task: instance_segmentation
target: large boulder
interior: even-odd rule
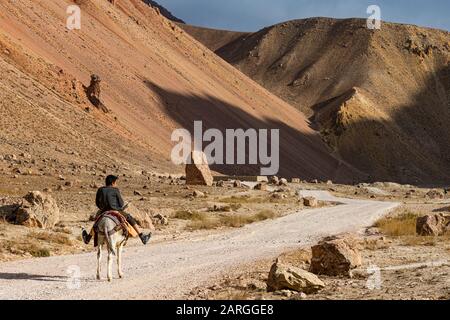
[[[136,221],[140,227],[146,229],[153,230],[155,229],[153,223],[153,222],[149,214],[140,210],[135,206],[131,203],[129,203],[125,211],[131,215]]]
[[[38,191],[34,191],[28,193],[24,198],[23,202],[16,211],[14,222],[15,224],[24,225],[30,227],[46,229],[51,229],[59,222],[60,216],[60,212],[56,202],[50,195],[44,194]]]
[[[310,294],[318,292],[326,286],[316,275],[302,269],[282,264],[278,261],[271,267],[267,283],[267,288],[269,292],[272,292],[282,290],[290,290]]]
[[[362,259],[359,251],[353,243],[346,239],[336,239],[334,240],[326,241],[322,242],[317,245],[312,247],[312,255],[310,271],[315,274],[333,276],[351,276],[351,270],[356,268],[362,265]]]
[[[213,186],[213,178],[208,164],[206,155],[200,151],[193,151],[191,154],[191,162],[186,165],[186,185],[198,185]]]
[[[442,235],[448,231],[449,223],[449,218],[444,216],[445,215],[437,214],[435,215],[428,215],[421,217],[417,218],[416,225],[416,231],[418,235],[423,236],[438,236]]]
[[[317,207],[318,205],[318,200],[316,198],[312,197],[307,197],[303,198],[303,200],[304,206],[309,207]]]

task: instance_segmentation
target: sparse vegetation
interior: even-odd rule
[[[27,253],[34,257],[49,257],[51,254],[49,249],[45,247],[39,245],[30,241],[21,242],[17,243],[18,242],[7,241],[4,245],[4,250],[13,254],[23,254]]]
[[[63,227],[58,227],[54,229],[55,232],[60,233],[64,233],[70,235],[72,234],[72,232],[69,228]]]
[[[174,216],[175,219],[186,220],[191,220],[193,221],[200,220],[200,221],[205,219],[206,217],[207,219],[207,214],[202,212],[193,211],[187,210],[179,210],[181,211],[177,211]]]
[[[259,197],[243,196],[233,196],[231,197],[225,198],[220,200],[220,202],[231,204],[250,204],[259,203],[264,201],[263,198]]]
[[[34,239],[45,241],[50,243],[54,243],[62,245],[72,245],[72,241],[69,238],[69,237],[64,234],[46,232],[42,232],[32,231],[28,233],[28,237]]]
[[[269,210],[264,210],[252,215],[237,214],[213,216],[205,213],[193,215],[194,219],[190,219],[193,221],[188,224],[187,228],[191,230],[196,230],[215,229],[220,227],[224,227],[239,228],[245,225],[253,223],[270,219],[274,219],[276,215],[273,211]]]
[[[416,236],[416,221],[418,216],[412,212],[406,211],[400,214],[390,217],[383,218],[376,222],[375,227],[379,228],[381,232],[389,236],[395,237],[408,236]]]
[[[416,235],[416,222],[419,215],[426,214],[426,212],[416,213],[406,210],[404,210],[393,216],[383,218],[376,222],[375,227],[379,228],[382,233],[391,237],[400,238],[403,245],[410,246],[436,246],[441,241],[450,241],[450,234],[438,237],[428,236],[428,237]]]

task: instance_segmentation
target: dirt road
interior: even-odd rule
[[[302,211],[279,219],[250,225],[243,228],[220,234],[208,235],[197,235],[188,240],[169,242],[152,245],[126,248],[124,256],[124,264],[125,280],[116,279],[111,283],[95,280],[96,253],[68,256],[61,256],[0,264],[0,299],[173,299],[184,298],[194,288],[208,282],[213,278],[221,275],[231,267],[263,258],[274,257],[286,250],[312,244],[325,236],[346,232],[357,231],[361,228],[369,226],[376,220],[396,207],[398,203],[335,198],[327,192],[315,191],[302,191],[304,196],[315,196],[323,200],[339,201],[343,204],[333,207]]]

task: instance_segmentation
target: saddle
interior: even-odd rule
[[[108,237],[122,230],[126,239],[132,237],[136,237],[138,236],[136,232],[133,227],[129,224],[124,216],[120,212],[114,211],[108,211],[98,215],[95,221],[94,226],[95,233],[94,242],[94,247],[98,247],[98,234],[104,234],[104,230],[99,230],[98,225],[102,218],[107,218],[112,220],[116,225],[116,227],[108,233]]]

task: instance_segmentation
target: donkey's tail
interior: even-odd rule
[[[107,246],[109,251],[115,256],[116,254],[115,250],[112,244],[112,242],[110,236],[110,231],[105,225],[104,230],[104,232]]]

